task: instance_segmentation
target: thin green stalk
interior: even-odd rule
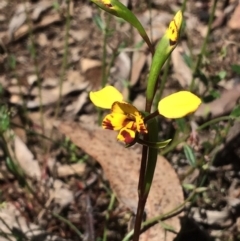
[[[218,0],[213,0],[213,5],[211,10],[210,17],[208,23],[207,33],[204,39],[201,49],[201,51],[198,57],[195,67],[193,71],[193,78],[189,89],[191,90],[189,91],[194,91],[195,87],[195,77],[198,71],[201,66],[202,62],[202,59],[206,51],[206,47],[208,42],[209,36],[211,29],[212,23],[214,18],[214,14],[216,9],[216,7]]]
[[[181,9],[183,13],[185,12],[186,8],[186,4],[188,0],[184,0],[182,4],[182,8]]]
[[[107,18],[105,26],[103,33],[103,45],[102,62],[102,68],[101,83],[101,87],[104,88],[106,86],[107,82],[107,78],[109,73],[107,70],[107,60],[106,62],[107,56],[107,46],[108,32],[108,28],[111,17],[111,15],[107,15]],[[103,111],[101,109],[98,109],[98,123],[100,126],[102,121],[102,117]],[[109,71],[110,71],[110,65],[109,67]]]
[[[108,32],[108,28],[111,17],[111,15],[108,15],[107,18],[106,25],[104,30],[103,41],[103,46],[102,63],[102,81],[101,86],[102,88],[106,86],[107,82],[107,64],[106,60],[107,56],[107,46]]]
[[[70,2],[73,0],[68,0],[66,1],[67,5],[67,13],[65,29],[64,46],[64,51],[63,58],[60,75],[59,86],[59,97],[58,99],[56,108],[54,118],[58,118],[57,117],[59,113],[62,96],[62,88],[65,75],[68,63],[68,52],[69,46],[68,42],[69,38],[70,22]],[[50,136],[52,136],[53,131],[52,131]]]
[[[35,73],[37,77],[38,93],[39,97],[39,101],[40,101],[39,105],[40,121],[43,134],[45,133],[44,122],[43,113],[42,96],[42,90],[41,83],[40,72],[38,67],[38,63],[36,49],[34,41],[33,31],[31,26],[32,24],[28,10],[27,11],[26,0],[25,2],[25,8],[27,19],[29,34],[29,35],[31,46],[30,48],[31,56],[33,59],[34,63]]]
[[[105,217],[106,222],[105,225],[104,229],[103,240],[101,241],[107,241],[107,230],[106,223],[108,222],[109,218],[109,213],[112,211],[116,197],[114,193],[112,193],[111,196],[110,202],[108,207],[107,210]]]
[[[77,227],[67,219],[60,215],[54,212],[51,212],[53,216],[62,222],[69,226],[70,230],[71,229],[79,236],[80,240],[83,240],[83,234],[79,231]]]
[[[159,90],[156,95],[155,98],[154,109],[157,110],[158,106],[158,102],[159,102],[162,96],[162,95],[165,85],[166,84],[169,71],[170,63],[170,58],[168,58],[166,62],[166,64],[164,70],[163,77],[161,78]]]

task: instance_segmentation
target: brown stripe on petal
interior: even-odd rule
[[[107,0],[102,0],[102,2],[106,7],[111,8],[113,7],[111,3],[111,1]]]
[[[110,120],[109,119],[105,119],[102,123],[103,130],[104,129],[114,130],[114,126],[112,125]]]
[[[142,133],[148,133],[148,129],[147,131],[145,124],[144,126],[144,123],[140,123],[142,124],[139,124],[139,132]]]
[[[120,132],[122,133],[121,134],[124,138],[124,142],[127,144],[131,143],[134,139],[135,138],[131,136],[130,132],[129,132],[125,130],[124,130]]]

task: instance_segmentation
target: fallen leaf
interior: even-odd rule
[[[22,240],[48,241],[55,240],[62,241],[66,241],[66,239],[63,239],[54,235],[50,235],[46,230],[44,230],[39,226],[35,224],[29,222],[22,216],[21,215],[20,211],[15,207],[13,203],[1,203],[0,212],[0,223],[1,241],[16,241],[16,237],[13,236],[13,233],[16,233],[19,239]]]
[[[8,32],[10,39],[12,39],[14,32],[20,28],[23,25],[27,18],[27,14],[26,16],[27,10],[28,12],[30,8],[30,4],[28,3],[23,3],[18,5],[15,13],[10,21],[8,28]]]
[[[234,89],[228,90],[222,93],[220,98],[213,101],[209,103],[203,104],[201,104],[197,111],[196,111],[194,115],[198,117],[206,117],[210,114],[212,119],[213,118],[223,115],[230,112],[235,106],[240,96],[240,84],[234,87]]]
[[[15,155],[19,165],[24,172],[30,177],[35,178],[38,180],[40,180],[41,176],[41,172],[40,167],[38,161],[34,159],[34,157],[32,153],[21,139],[16,135],[14,137],[14,143]]]
[[[233,222],[233,218],[230,210],[226,209],[220,211],[210,210],[205,210],[203,209],[199,210],[199,208],[191,208],[191,214],[194,219],[195,220],[200,223],[216,226],[223,228],[229,227]]]
[[[39,3],[35,5],[31,16],[32,20],[36,21],[37,20],[38,20],[41,14],[48,9],[54,5],[51,2],[47,1],[40,1]]]
[[[37,95],[39,94],[38,89],[37,87],[33,89],[32,93],[30,94],[36,95],[36,98],[27,102],[27,107],[30,108],[35,108],[40,106],[40,104],[44,105],[48,105],[53,103],[57,101],[59,97],[59,95],[60,89],[58,85],[57,87],[50,89],[42,89],[41,94],[41,98]],[[80,91],[84,89],[88,86],[88,82],[72,83],[69,81],[67,81],[63,83],[62,88],[62,96],[64,96],[74,91]]]
[[[136,84],[139,79],[141,73],[144,66],[146,62],[147,57],[146,53],[145,53],[141,51],[136,51],[133,53],[132,62],[132,67],[130,81],[130,85],[133,86]]]
[[[85,171],[86,165],[83,163],[74,163],[76,164],[62,165],[58,166],[56,171],[59,178],[60,177],[64,177],[74,175],[83,175],[83,174]]]
[[[185,63],[183,58],[182,53],[183,52],[182,47],[179,46],[178,45],[172,53],[171,57],[173,65],[174,72],[174,76],[183,88],[190,86],[192,79],[192,72],[188,65]]]
[[[92,59],[84,58],[83,57],[80,61],[80,67],[82,71],[82,73],[86,73],[88,70],[96,67],[100,67],[102,65],[101,61]]]
[[[116,141],[117,132],[102,130],[101,128],[93,127],[89,125],[84,126],[76,123],[68,123],[62,122],[57,129],[68,137],[78,146],[98,161],[101,165],[109,182],[119,201],[135,213],[136,213],[138,199],[137,190],[141,154],[139,148],[135,149],[131,148],[127,149],[122,145]],[[183,193],[177,176],[174,170],[165,158],[159,155],[158,159],[153,182],[146,206],[146,210],[147,218],[151,218],[170,211],[183,202]],[[166,233],[161,224],[157,224],[141,235],[141,240],[162,241],[172,241],[175,236],[173,233]],[[178,232],[180,228],[179,218],[176,216],[167,220],[166,223],[174,228]]]
[[[43,27],[48,26],[54,23],[61,21],[61,17],[58,13],[54,13],[46,16],[39,22],[38,22],[32,26],[33,30],[35,30]],[[28,34],[29,30],[29,25],[27,24],[25,24],[23,25],[13,33],[13,39],[15,40],[19,40],[17,39],[21,38],[27,34]]]
[[[235,7],[235,9],[232,15],[230,21],[229,19],[228,25],[231,29],[235,30],[239,30],[240,28],[240,21],[239,23],[240,15],[240,5],[239,3],[237,7]]]

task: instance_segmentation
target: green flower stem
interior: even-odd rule
[[[134,228],[133,241],[138,241],[139,239],[141,228],[142,220],[144,212],[145,205],[147,200],[147,195],[144,195],[144,191],[145,187],[144,185],[145,173],[146,169],[148,152],[149,148],[147,146],[143,146],[142,149],[142,154],[140,170],[139,178],[138,191],[138,203],[136,216]]]
[[[149,193],[153,178],[157,160],[158,153],[158,149],[150,147],[149,148],[147,162],[147,164],[145,173],[144,188],[145,186],[144,195],[146,196],[146,200]],[[155,118],[148,122],[148,133],[149,141],[152,142],[158,142],[158,124],[156,119]]]
[[[166,64],[164,70],[163,77],[161,78],[159,90],[155,98],[154,104],[154,108],[156,111],[158,107],[158,103],[160,100],[161,99],[164,88],[167,81],[168,74],[170,65],[170,58],[168,58],[166,62]]]
[[[133,241],[138,241],[139,239],[142,221],[145,206],[148,196],[152,182],[154,174],[157,158],[158,153],[158,149],[152,148],[146,147],[148,146],[143,146],[142,149],[142,156],[140,172],[139,179],[139,184],[138,189],[139,199],[138,204],[135,224],[134,228],[134,232]],[[145,135],[144,140],[148,141],[155,142],[158,140],[158,127],[156,119],[152,119],[148,124],[148,135]]]
[[[107,71],[107,65],[106,61],[107,53],[107,46],[108,32],[108,28],[110,20],[110,16],[111,18],[110,14],[107,19],[105,28],[103,32],[104,32],[103,35],[103,46],[102,63],[102,76],[101,80],[102,78],[101,86],[102,88],[106,86],[107,82],[107,76],[108,78]]]
[[[195,77],[202,63],[202,60],[203,56],[205,53],[208,40],[211,29],[212,23],[214,18],[214,14],[216,9],[217,1],[219,0],[214,0],[210,15],[209,21],[208,24],[207,34],[206,35],[203,43],[201,49],[201,51],[198,57],[197,62],[193,71],[193,78],[189,89],[191,90],[189,91],[194,91],[195,87]]]

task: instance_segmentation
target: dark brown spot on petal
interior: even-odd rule
[[[130,133],[125,130],[124,129],[121,133],[121,134],[124,138],[125,140],[123,141],[127,144],[129,144],[135,139],[131,137]]]
[[[102,123],[102,127],[105,129],[114,130],[114,129],[113,125],[112,125],[110,120],[108,119],[104,120]]]
[[[176,44],[178,42],[170,39],[169,38],[169,42],[170,46],[172,46]]]
[[[139,130],[141,130],[138,132],[143,133],[147,133],[148,132],[144,124],[142,122],[139,126]]]

